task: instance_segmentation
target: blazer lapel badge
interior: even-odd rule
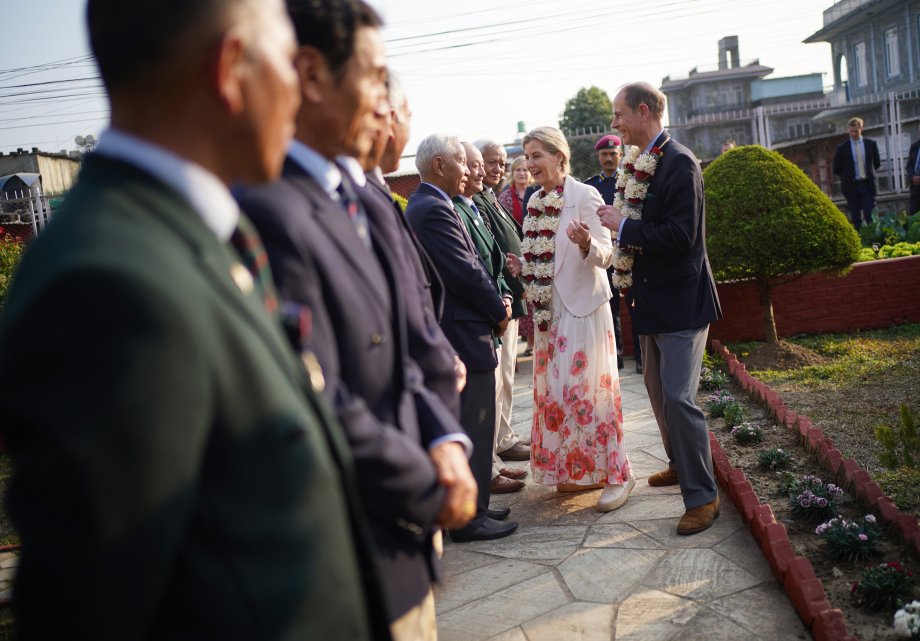
[[[230,275],[234,282],[244,295],[250,294],[254,288],[254,281],[252,275],[248,269],[239,262],[233,262],[230,267]]]

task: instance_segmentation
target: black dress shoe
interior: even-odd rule
[[[618,367],[619,370],[624,369],[625,365],[624,360],[622,357],[618,357],[617,361]]]
[[[472,523],[464,528],[457,530],[450,530],[449,533],[452,541],[457,542],[464,542],[484,540],[491,540],[505,537],[511,534],[518,528],[518,522],[501,522],[485,516],[482,520],[476,519]]]
[[[503,521],[509,516],[511,511],[510,507],[506,507],[498,509],[487,509],[486,514],[488,518],[493,519],[497,521]]]
[[[637,374],[642,374],[643,372],[643,367],[641,363],[639,363],[638,365],[637,363],[635,370]]]

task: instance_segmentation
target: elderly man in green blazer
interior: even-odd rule
[[[259,239],[251,234],[227,188],[233,181],[262,182],[279,174],[299,99],[293,70],[294,36],[281,0],[165,0],[137,3],[90,0],[87,13],[92,47],[111,100],[112,122],[50,227],[29,247],[13,284],[0,324],[0,385],[10,391],[0,421],[16,470],[6,504],[23,541],[14,594],[19,639],[140,639],[389,639],[346,452],[340,428],[316,393],[322,374],[314,369],[312,381],[290,349],[274,315],[271,282],[262,269]]]
[[[482,155],[476,147],[469,143],[463,143],[470,174],[463,193],[453,199],[455,209],[464,223],[475,246],[486,271],[495,283],[513,315],[514,293],[505,278],[504,253],[496,238],[494,227],[486,212],[482,211],[474,200],[474,196],[482,191],[485,168]],[[526,471],[505,468],[495,451],[495,439],[497,435],[500,418],[498,414],[498,397],[501,392],[503,381],[499,381],[505,343],[513,350],[517,335],[511,336],[506,329],[500,340],[496,336],[496,343],[499,366],[496,370],[496,394],[493,405],[495,410],[495,432],[493,440],[491,493],[508,493],[522,490],[525,484],[521,479],[526,475]]]

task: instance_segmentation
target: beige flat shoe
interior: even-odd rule
[[[618,509],[624,505],[636,483],[636,478],[630,478],[626,484],[606,485],[597,503],[597,510],[601,512],[609,512]]]

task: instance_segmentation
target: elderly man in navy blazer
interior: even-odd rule
[[[615,232],[620,248],[635,254],[632,272],[636,323],[643,345],[644,379],[669,460],[669,468],[648,478],[650,486],[680,485],[686,511],[677,525],[677,534],[690,535],[709,528],[719,513],[719,497],[713,473],[706,419],[695,401],[709,324],[722,316],[706,250],[703,180],[699,164],[692,152],[669,136],[661,124],[666,97],[648,83],[640,82],[623,86],[614,98],[612,127],[618,130],[626,144],[637,146],[641,152],[660,154],[642,208],[640,220],[625,217],[615,206],[603,206],[598,210],[603,224]]]
[[[849,138],[836,148],[833,164],[833,173],[840,177],[842,193],[846,199],[851,222],[858,231],[864,220],[867,224],[872,222],[872,215],[876,202],[876,172],[880,166],[880,158],[877,143],[873,140],[862,136],[863,120],[857,117],[849,119],[848,126]]]
[[[468,232],[452,204],[452,199],[463,192],[469,175],[464,148],[457,138],[441,134],[432,134],[421,142],[416,153],[416,163],[422,181],[418,189],[409,199],[406,214],[411,227],[437,267],[445,287],[445,301],[441,327],[467,368],[467,384],[461,395],[461,423],[473,441],[474,450],[470,464],[479,492],[475,518],[466,528],[451,530],[451,538],[457,542],[500,538],[512,534],[518,523],[499,521],[488,515],[495,423],[495,374],[498,363],[493,339],[504,332],[511,316],[510,299],[504,299],[485,267]]]
[[[396,250],[378,225],[388,223],[361,205],[356,186],[337,163],[337,158],[366,156],[384,116],[386,66],[378,14],[362,0],[287,0],[300,47],[294,63],[300,78],[302,105],[296,119],[297,130],[279,182],[243,194],[240,203],[262,235],[295,347],[306,355],[315,346],[326,390],[344,427],[355,462],[359,489],[369,518],[393,636],[398,640],[435,638],[432,582],[438,578],[438,561],[434,553],[433,534],[436,526],[463,527],[475,514],[475,485],[465,457],[471,444],[454,416],[423,383],[423,376],[409,354],[405,298],[419,294],[401,280]]]

